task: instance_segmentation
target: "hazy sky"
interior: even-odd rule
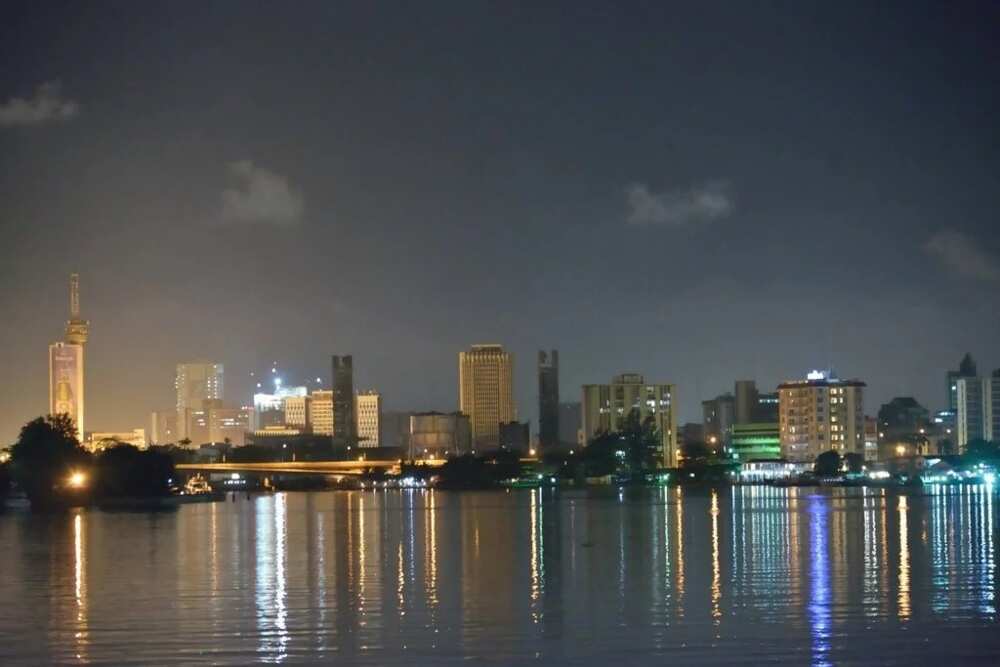
[[[229,400],[240,401],[249,392],[248,373],[278,359],[288,381],[329,374],[329,354],[354,354],[358,388],[380,388],[388,409],[457,408],[457,351],[474,342],[500,342],[516,354],[516,395],[522,418],[536,419],[535,350],[558,347],[564,400],[577,399],[580,386],[629,369],[678,385],[681,420],[700,419],[700,402],[751,376],[766,388],[822,365],[869,382],[868,411],[895,395],[912,394],[933,409],[945,401],[943,373],[970,350],[984,371],[1000,365],[998,87],[1000,10],[992,3],[899,2],[487,3],[423,3],[80,3],[6,2],[0,10],[0,282],[0,356],[6,387],[0,401],[0,442],[12,440],[23,422],[47,410],[47,344],[62,336],[70,271],[82,273],[84,314],[89,320],[87,429],[148,427],[148,411],[173,405],[173,366],[198,357],[226,364]]]

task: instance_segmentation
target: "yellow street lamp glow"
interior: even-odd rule
[[[905,446],[903,445],[898,445],[896,449],[896,451],[897,455],[901,456],[905,454]]]
[[[78,489],[84,487],[86,483],[86,475],[81,472],[78,471],[71,473],[68,479],[68,485],[72,488]]]

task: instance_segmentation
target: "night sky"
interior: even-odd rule
[[[329,354],[353,354],[357,387],[381,389],[387,409],[457,409],[457,352],[473,343],[502,343],[516,355],[516,395],[521,417],[536,421],[535,351],[559,348],[563,400],[579,399],[579,386],[631,369],[679,386],[680,421],[700,419],[700,402],[750,377],[766,388],[820,366],[868,381],[867,411],[898,394],[913,395],[934,410],[946,400],[943,375],[969,350],[986,372],[1000,365],[998,88],[1000,8],[989,3],[621,3],[461,3],[449,3],[4,3],[0,18],[0,352],[5,388],[0,406],[0,442],[12,441],[22,423],[47,410],[47,345],[63,336],[69,272],[81,272],[83,313],[89,320],[87,430],[147,427],[149,410],[172,407],[174,364],[200,358],[226,364],[227,398],[236,403],[249,393],[249,372],[279,361],[287,383],[329,373]]]

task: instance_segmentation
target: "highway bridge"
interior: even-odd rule
[[[347,460],[341,461],[260,462],[248,463],[204,463],[176,464],[177,471],[210,474],[240,473],[247,474],[273,474],[336,475],[340,476],[353,475],[360,475],[372,470],[396,473],[400,471],[401,460]],[[439,467],[445,463],[445,459],[429,459],[416,462],[417,464],[432,467]],[[530,464],[537,463],[537,458],[521,458],[521,464]]]
[[[379,470],[387,472],[399,472],[401,462],[397,460],[349,460],[343,461],[270,462],[252,463],[202,463],[180,464],[175,466],[178,471],[210,474],[215,473],[282,474],[327,475],[359,475],[371,470]],[[438,467],[446,461],[438,459],[418,462],[429,467]]]

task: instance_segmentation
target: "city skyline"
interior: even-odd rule
[[[475,340],[498,340],[519,359],[514,392],[522,418],[537,422],[531,361],[541,345],[560,350],[563,394],[631,368],[678,384],[680,420],[697,420],[701,400],[729,389],[734,378],[753,378],[765,389],[819,366],[867,380],[870,411],[896,394],[916,395],[925,405],[942,406],[941,374],[969,350],[985,369],[995,369],[1000,242],[992,232],[997,202],[992,56],[991,11],[904,3],[774,7],[630,7],[516,8],[475,4],[380,11],[365,6],[260,8],[236,26],[226,8],[127,7],[111,15],[94,6],[5,6],[0,43],[0,162],[2,309],[13,324],[0,332],[0,357],[16,390],[0,408],[0,442],[11,442],[23,422],[45,410],[45,360],[38,345],[61,337],[66,272],[84,275],[93,339],[87,343],[88,423],[113,431],[145,423],[146,406],[169,405],[171,369],[182,359],[215,358],[234,374],[280,360],[303,378],[314,377],[339,350],[364,360],[355,383],[384,389],[387,409],[444,409],[457,404],[452,355]],[[434,49],[421,48],[432,25]]]
[[[223,390],[222,370],[226,364],[213,362],[199,361],[187,361],[176,364],[174,387],[178,412],[181,410],[182,396],[182,379],[190,368],[196,369],[204,375],[210,372],[216,372],[218,376],[213,385],[202,398],[210,398],[222,400]],[[65,326],[67,340],[74,339],[79,343],[65,343],[67,347],[82,346],[88,339],[89,328],[90,322],[81,319],[79,315],[79,275],[75,273],[70,276],[71,287],[70,292],[70,311],[71,317]],[[352,414],[348,421],[351,429],[359,428],[353,413],[357,408],[358,395],[368,393],[355,391],[353,380],[353,370],[351,366],[352,355],[341,357],[333,354],[333,372],[330,378],[329,386],[336,385],[338,375],[343,378],[342,382],[345,388],[350,385],[350,393],[355,397],[350,403],[349,409]],[[729,402],[738,401],[742,385],[756,387],[756,379],[741,379],[734,379],[736,390],[736,399],[731,393],[724,391],[715,399],[700,399],[701,415],[695,415],[693,419],[687,419],[686,415],[680,418],[674,415],[677,424],[700,421],[699,417],[708,418],[705,414],[706,405],[728,397]],[[538,420],[540,412],[541,384],[534,385],[535,393],[533,397],[527,396],[519,397],[517,393],[513,392],[514,415],[519,414],[519,406],[523,403],[531,404],[534,399],[536,411],[533,418],[528,419],[533,437],[538,437],[540,433],[540,424]],[[944,374],[946,381],[942,401],[938,403],[920,398],[920,403],[929,405],[935,408],[948,409],[952,407],[951,403],[954,399],[956,382],[962,382],[955,379],[958,371],[945,369]],[[226,399],[230,409],[253,404],[253,393],[262,390],[262,379],[252,371],[247,374],[247,395],[243,399],[250,399],[245,402],[241,399]],[[552,363],[555,371],[555,380],[558,385],[558,352],[554,350],[547,357],[545,352],[539,352],[537,370],[540,374],[542,366]],[[112,427],[106,426],[96,429],[91,429],[97,432],[123,432],[136,427],[136,424],[149,424],[150,409],[146,409],[144,420],[131,425],[116,424]],[[303,371],[306,376],[301,381],[304,386],[300,388],[307,391],[323,390],[325,381],[323,377],[312,378],[307,371]],[[278,361],[273,361],[268,363],[272,370],[271,377],[265,379],[277,382],[279,387],[283,376],[288,376],[287,369],[283,365],[281,374],[277,372]],[[402,408],[404,412],[415,413],[428,410],[449,409],[449,406],[440,406],[415,408],[411,407]],[[589,383],[579,386],[580,391],[579,395],[566,397],[571,403],[580,397],[586,402],[586,390]],[[976,366],[970,353],[966,352],[959,362],[960,367],[971,363],[973,372]],[[156,415],[162,411],[157,408],[152,408],[153,426],[149,431],[151,439],[157,431],[155,423],[157,419]],[[874,411],[874,406],[869,406],[866,401],[862,403],[861,414],[868,414]],[[184,437],[186,432],[182,425],[183,421],[178,417],[178,437]],[[53,402],[54,390],[51,381],[51,360],[50,369],[49,403]],[[777,382],[775,386],[779,388],[783,383],[797,381],[793,376]],[[904,395],[912,396],[913,392],[902,391],[894,394],[893,398]],[[512,370],[515,366],[515,355],[509,354],[509,363]],[[460,382],[459,381],[458,402],[460,409],[461,397]],[[472,345],[472,349],[492,347],[481,345]],[[744,420],[735,419],[735,414],[730,419],[733,424]],[[379,393],[379,413],[382,409],[382,397]],[[284,383],[286,387],[295,384],[296,380]],[[49,358],[54,353],[50,344]],[[313,380],[317,383],[315,387],[310,387]],[[400,406],[394,406],[393,410],[400,410]],[[541,376],[537,375],[535,379],[536,383]],[[84,440],[82,430],[80,440]],[[736,402],[731,409],[736,409]],[[833,371],[827,368],[824,372]],[[460,357],[465,353],[460,351]],[[518,377],[515,371],[514,378]],[[992,415],[987,418],[992,420]],[[675,393],[681,393],[674,389]],[[755,394],[758,389],[754,388]]]

